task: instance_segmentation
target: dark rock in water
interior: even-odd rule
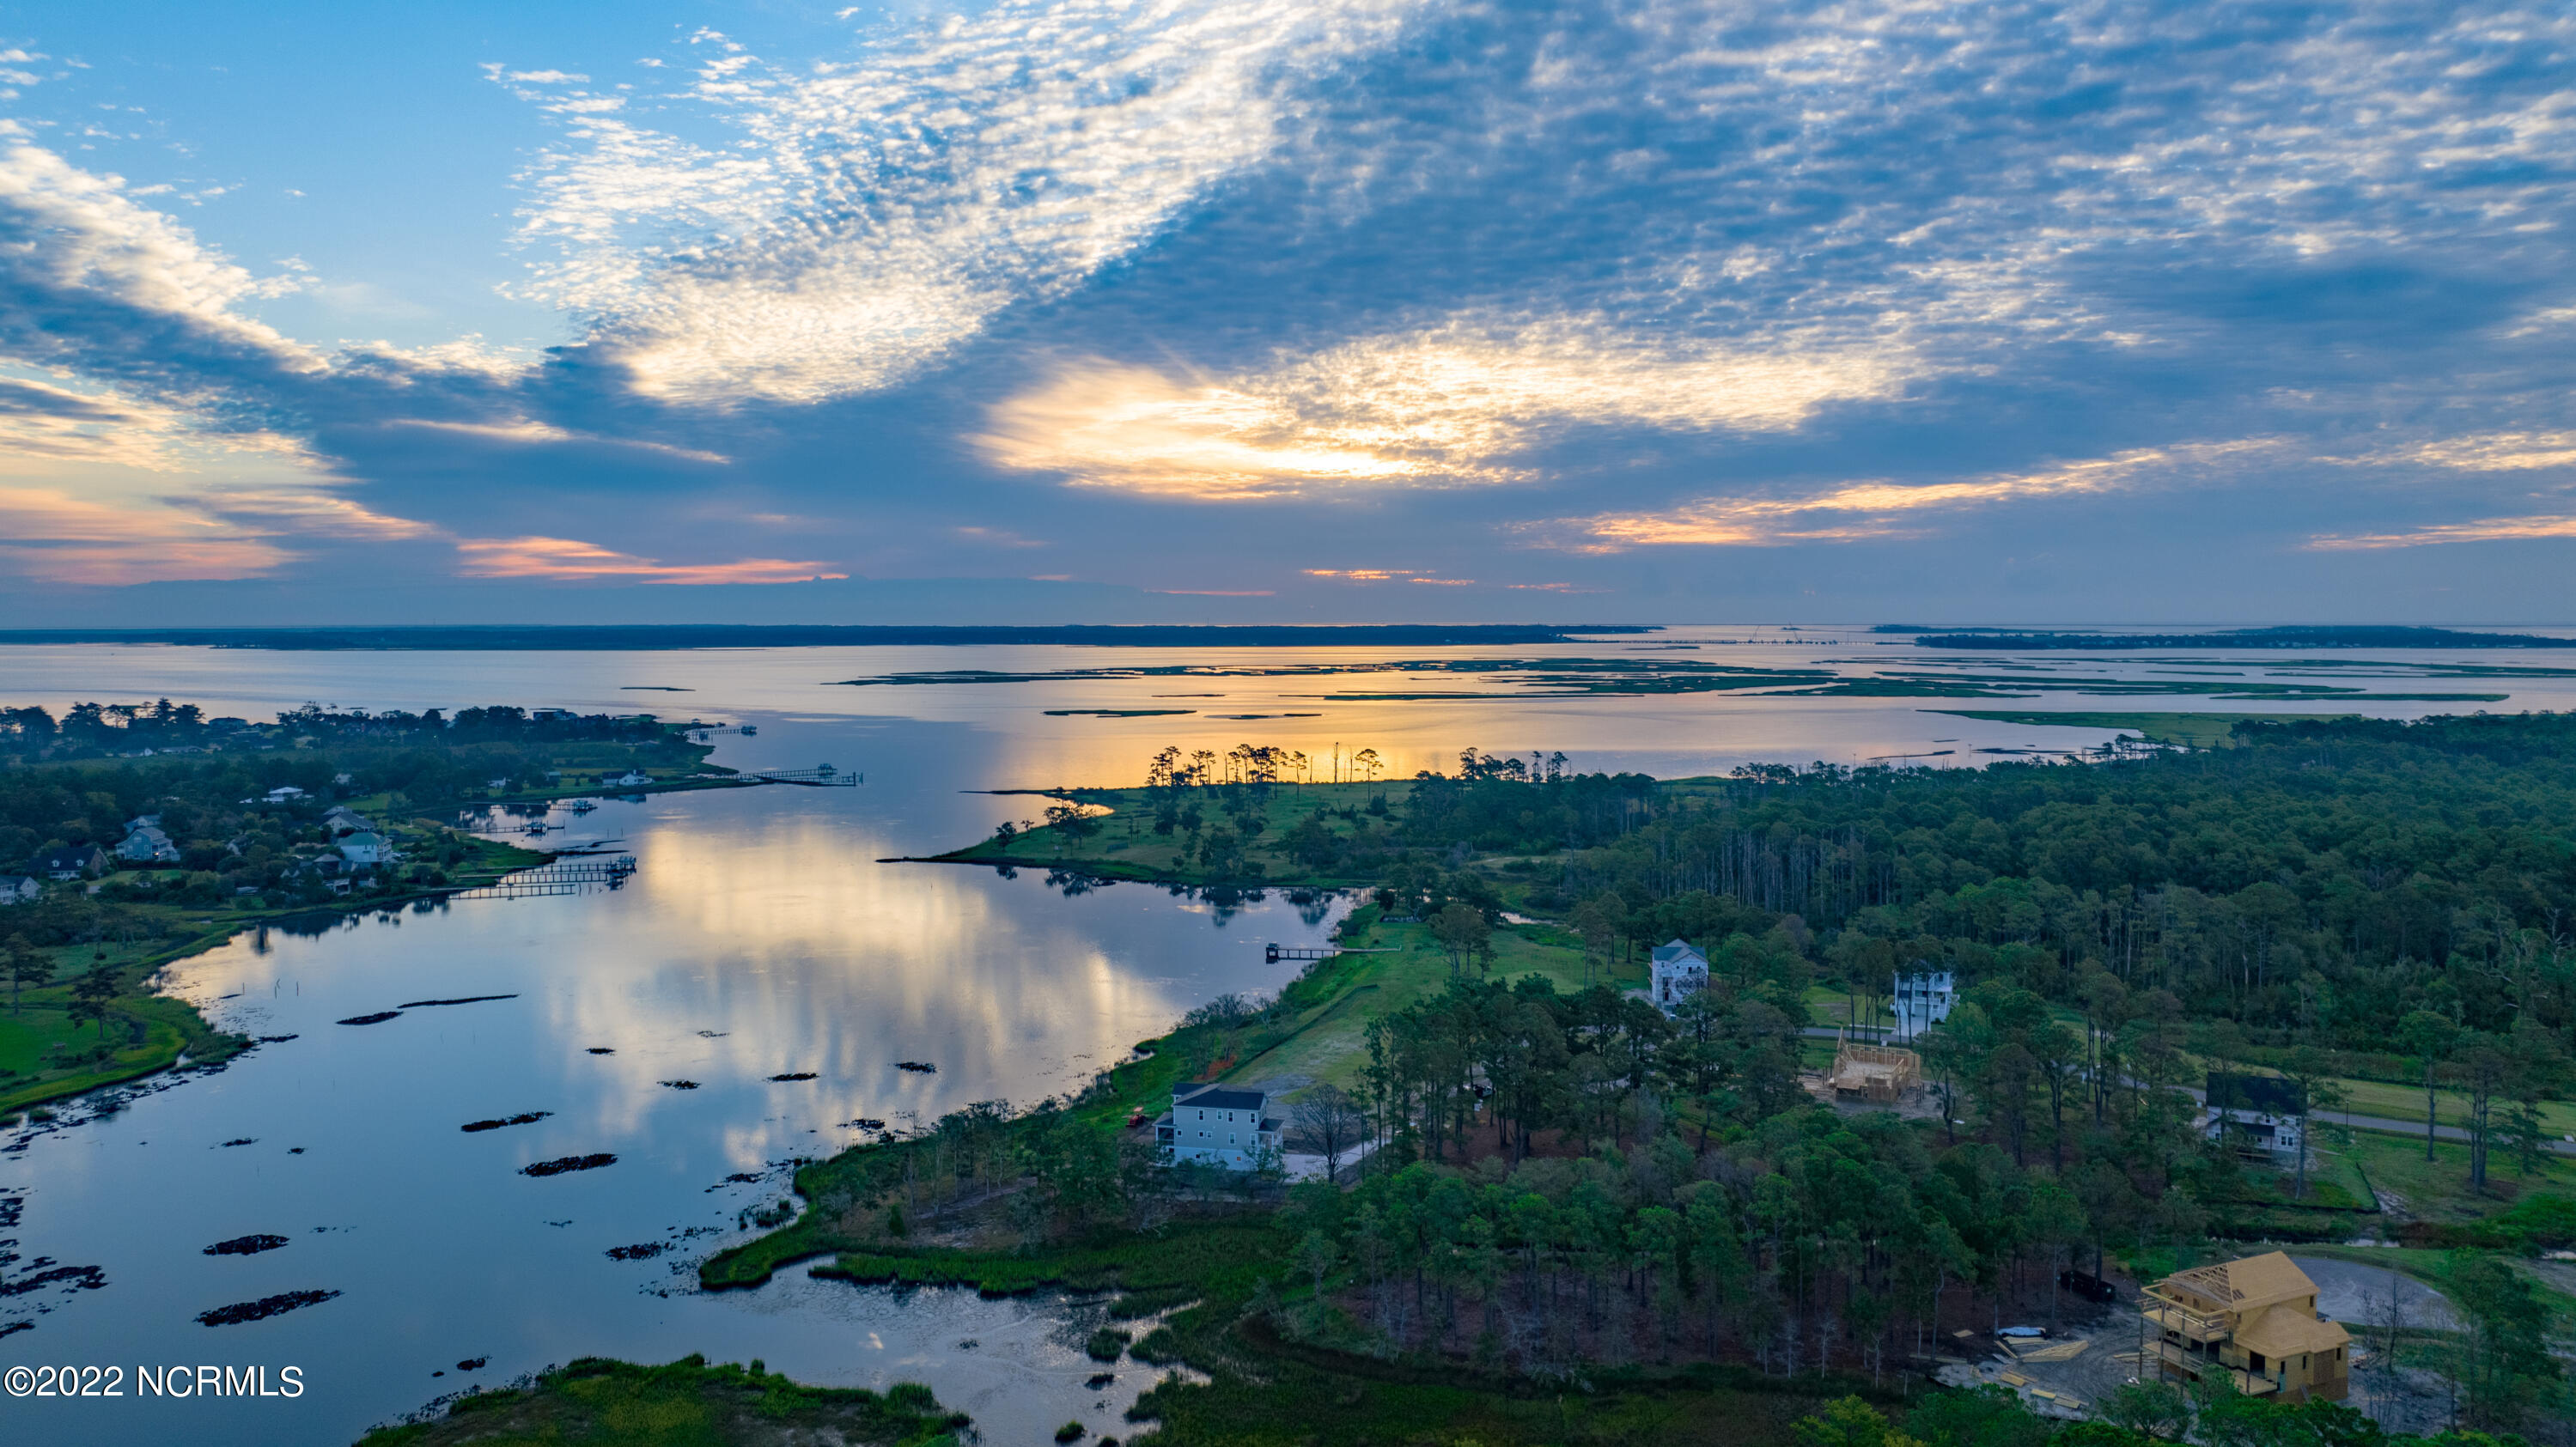
[[[1092,1390],[1099,1390],[1115,1382],[1116,1374],[1112,1372],[1097,1373],[1086,1379],[1085,1387]]]
[[[771,1082],[796,1082],[812,1080],[817,1078],[816,1073],[812,1072],[779,1073],[768,1078]]]
[[[4,1338],[17,1332],[35,1330],[35,1324],[31,1321],[21,1320],[0,1324],[0,1338]]]
[[[221,1143],[221,1148],[238,1147],[256,1143],[256,1138],[237,1138]]]
[[[516,993],[445,999],[433,999],[405,1002],[398,1008],[405,1009],[439,1006],[450,1006],[518,998]]]
[[[277,1249],[289,1244],[289,1237],[263,1233],[247,1235],[226,1240],[204,1248],[202,1254],[213,1255],[248,1255]]]
[[[851,1123],[857,1128],[874,1131],[882,1131],[886,1128],[885,1123],[882,1119],[872,1118],[860,1118]]]
[[[336,1022],[345,1025],[369,1025],[386,1021],[397,1017],[402,1013],[398,1010],[389,1010],[347,1018]]]
[[[617,1156],[610,1153],[595,1153],[590,1155],[560,1158],[523,1167],[519,1173],[533,1177],[544,1177],[570,1172],[601,1168],[615,1163]]]
[[[298,1039],[299,1035],[291,1033],[290,1034],[270,1036],[257,1036],[258,1043],[284,1043]]]
[[[460,1130],[467,1133],[476,1133],[535,1122],[549,1117],[552,1113],[543,1111],[521,1113],[508,1118],[481,1120],[463,1125]]]
[[[700,1088],[699,1083],[692,1080],[678,1079],[660,1081],[659,1084],[669,1088],[684,1090],[692,1090]]]
[[[734,1173],[725,1178],[726,1183],[738,1184],[759,1182],[762,1178],[758,1173]]]
[[[938,1067],[933,1063],[914,1061],[898,1061],[897,1068],[907,1071],[919,1073],[935,1073]]]
[[[613,1260],[626,1261],[650,1259],[658,1256],[668,1249],[668,1242],[649,1242],[607,1249],[606,1255]]]
[[[299,1290],[268,1296],[252,1302],[234,1304],[200,1313],[196,1319],[210,1327],[258,1321],[335,1298],[342,1293],[336,1290]]]
[[[294,1147],[289,1150],[289,1154],[301,1154],[305,1152],[305,1148],[301,1147]]]
[[[0,1284],[0,1298],[23,1296],[50,1286],[62,1285],[66,1291],[102,1289],[107,1283],[101,1267],[91,1266],[52,1266]],[[40,1258],[33,1265],[46,1267],[52,1258]]]
[[[456,1369],[461,1372],[470,1372],[478,1370],[488,1364],[488,1356],[479,1356],[474,1358],[460,1360],[456,1365]]]
[[[615,1050],[610,1047],[589,1047],[587,1053],[602,1056],[614,1054]]]
[[[719,1032],[702,1029],[696,1032],[702,1038],[722,1038],[730,1032]]]
[[[976,1339],[965,1339],[957,1342],[957,1349],[964,1350],[977,1349],[980,1345],[980,1341]]]

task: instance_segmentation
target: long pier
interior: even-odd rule
[[[449,899],[509,899],[577,894],[600,888],[619,889],[638,869],[634,856],[621,854],[616,856],[561,859],[506,875],[490,883],[443,896]]]
[[[1274,942],[1265,944],[1265,963],[1275,963],[1285,960],[1324,960],[1346,953],[1396,953],[1393,948],[1353,949],[1336,945],[1314,946],[1284,946]]]
[[[745,777],[772,783],[820,787],[856,787],[864,782],[864,772],[842,771],[827,763],[811,769],[768,769],[751,771]]]

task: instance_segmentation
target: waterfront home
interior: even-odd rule
[[[1891,1003],[1897,1038],[1912,1041],[1932,1025],[1946,1019],[1956,1001],[1955,976],[1951,971],[1923,970],[1894,976]]]
[[[36,878],[16,875],[0,875],[0,907],[35,900],[41,892],[41,884]]]
[[[1171,1162],[1202,1162],[1237,1170],[1249,1170],[1278,1157],[1282,1148],[1282,1122],[1267,1115],[1267,1092],[1241,1087],[1185,1083],[1175,1089],[1171,1110],[1155,1123],[1157,1146],[1168,1152]]]
[[[2344,1399],[2348,1391],[2350,1338],[2345,1328],[2316,1310],[2317,1288],[2287,1255],[2278,1251],[2176,1273],[2144,1289],[2143,1315],[2148,1331],[2161,1334],[2151,1350],[2165,1381],[2198,1383],[2214,1372],[2224,1372],[2239,1392],[2289,1402]]]
[[[326,811],[322,821],[325,828],[336,837],[352,833],[372,831],[373,825],[366,818],[344,805],[337,805]]]
[[[114,851],[118,859],[129,864],[174,864],[180,862],[181,852],[158,825],[139,820]]]
[[[641,769],[631,768],[624,773],[613,778],[603,777],[603,783],[620,787],[636,787],[648,785],[654,782],[653,777]]]
[[[1682,1002],[1707,987],[1709,963],[1698,949],[1677,938],[1652,951],[1650,963],[1650,999],[1667,1017],[1675,1014]]]
[[[60,882],[86,878],[94,879],[104,874],[110,866],[108,855],[95,844],[81,844],[51,851],[37,859],[32,873]]]
[[[338,847],[341,856],[351,868],[371,867],[392,862],[396,853],[388,839],[370,831],[361,831],[347,836],[340,840]]]
[[[2295,1158],[2299,1152],[2305,1112],[2304,1102],[2295,1084],[2278,1077],[2213,1072],[2207,1075],[2202,1133],[2206,1140],[2232,1145],[2241,1155]]]

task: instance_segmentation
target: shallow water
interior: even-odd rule
[[[1155,747],[1279,743],[1324,758],[1373,746],[1398,776],[1450,761],[1460,747],[1564,750],[1576,767],[1698,774],[1753,759],[1850,761],[1951,749],[1931,763],[1978,762],[1977,748],[2086,747],[2107,733],[1962,720],[1940,708],[2328,710],[2329,705],[2047,696],[2029,701],[1682,696],[1317,703],[1313,694],[1414,682],[1377,678],[1094,679],[1006,686],[832,687],[829,680],[922,669],[1022,670],[1429,655],[1435,650],[1246,651],[1219,656],[1092,648],[797,650],[642,654],[255,653],[184,648],[0,648],[0,702],[173,697],[259,718],[309,700],[360,708],[552,704],[757,723],[758,737],[722,736],[721,763],[862,768],[865,788],[739,790],[607,803],[566,832],[620,840],[641,866],[625,888],[569,897],[464,902],[297,935],[275,929],[173,967],[167,984],[229,1028],[280,1037],[219,1072],[151,1081],[113,1115],[15,1133],[0,1154],[0,1197],[20,1200],[9,1278],[58,1265],[98,1267],[105,1278],[2,1298],[0,1364],[124,1365],[124,1398],[0,1400],[0,1436],[13,1441],[339,1444],[453,1390],[581,1357],[754,1359],[818,1384],[925,1380],[1000,1441],[1034,1441],[1071,1416],[1105,1429],[1151,1376],[1129,1363],[1108,1393],[1089,1392],[1079,1343],[1098,1305],[854,1287],[788,1272],[761,1290],[708,1296],[691,1288],[693,1263],[737,1235],[738,1212],[780,1199],[787,1161],[840,1147],[862,1115],[902,1124],[985,1098],[1025,1102],[1073,1089],[1196,1003],[1228,990],[1276,988],[1296,966],[1263,964],[1261,943],[1320,940],[1333,907],[1270,898],[1232,910],[1130,884],[1067,896],[1036,875],[876,861],[963,844],[1037,803],[967,790],[1136,779]],[[1728,664],[1919,668],[1933,660],[1852,632],[1715,629],[1702,655]],[[132,1368],[171,1363],[303,1368],[306,1391],[294,1400],[138,1399]],[[2355,679],[2349,687],[2512,691],[2502,709],[2576,704],[2576,680]],[[2062,677],[2146,677],[2174,663],[2140,657],[1967,658],[1969,672],[2023,663]],[[199,1312],[303,1289],[341,1295],[260,1322],[205,1328]],[[1543,649],[1437,650],[1438,655],[1599,656],[1653,639]],[[1162,718],[1050,717],[1048,708],[1199,708]],[[531,1179],[521,1166],[597,1152],[614,1165]],[[258,1232],[290,1239],[276,1251],[207,1256],[205,1246]],[[462,1124],[540,1111],[543,1120],[468,1134]],[[2404,702],[2367,710],[2402,717],[2464,706]],[[2501,659],[2521,667],[2576,663],[2553,651]],[[658,1258],[615,1261],[610,1249],[660,1242]],[[2278,660],[2211,662],[2255,679]],[[1316,718],[1235,720],[1216,713],[1316,712]],[[483,995],[515,998],[403,1008],[409,1002]],[[372,1026],[334,1022],[399,1008]]]

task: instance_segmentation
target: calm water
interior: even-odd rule
[[[756,722],[758,738],[724,737],[723,763],[864,768],[861,790],[758,789],[607,804],[572,832],[621,838],[642,866],[627,888],[576,897],[464,902],[299,936],[275,930],[173,967],[167,985],[231,1029],[279,1037],[218,1074],[154,1081],[114,1113],[16,1133],[0,1153],[0,1194],[22,1201],[10,1272],[95,1265],[106,1283],[2,1298],[0,1364],[123,1364],[127,1397],[70,1402],[0,1399],[0,1439],[338,1444],[453,1389],[593,1353],[659,1361],[697,1351],[831,1384],[926,1380],[1000,1442],[1033,1441],[1077,1415],[1105,1429],[1150,1377],[1131,1363],[1108,1392],[1087,1391],[1079,1344],[1099,1306],[855,1288],[788,1272],[760,1291],[705,1296],[691,1288],[693,1262],[737,1236],[737,1212],[781,1197],[787,1160],[843,1145],[862,1115],[905,1124],[983,1098],[1028,1102],[1072,1088],[1209,996],[1282,983],[1259,945],[1321,938],[1331,909],[1272,898],[1230,911],[1129,884],[1067,898],[1036,877],[874,861],[953,846],[1034,805],[967,791],[1135,778],[1152,749],[1267,741],[1326,755],[1374,746],[1398,775],[1451,760],[1459,747],[1565,750],[1579,767],[1705,773],[1751,759],[1830,760],[2100,742],[2103,731],[1978,723],[1928,708],[2262,708],[2263,704],[2054,695],[2031,701],[1676,697],[1319,703],[1321,692],[1416,687],[1419,677],[1084,680],[1008,686],[830,687],[829,680],[908,670],[1091,668],[1181,661],[1168,654],[1106,649],[804,650],[655,654],[290,654],[84,647],[0,650],[0,702],[172,696],[259,718],[307,700],[381,709],[515,702]],[[1938,661],[1858,635],[1717,629],[1704,636],[1776,638],[1697,654],[1728,664],[1924,668]],[[136,1398],[135,1364],[299,1365],[309,1387],[296,1401]],[[2455,681],[2378,676],[2314,680],[2385,689],[2510,689],[2499,709],[2576,706],[2576,680]],[[197,1312],[299,1289],[340,1296],[263,1322],[207,1329]],[[2024,659],[2061,677],[2167,677],[2173,658]],[[600,1151],[619,1157],[605,1168],[531,1180],[521,1165]],[[251,1256],[207,1256],[204,1246],[253,1232],[289,1237],[288,1247]],[[1168,718],[1050,717],[1048,708],[1196,708]],[[479,995],[510,999],[413,1008],[374,1026],[334,1022],[414,1002]],[[2274,664],[2214,656],[2186,664],[2256,680]],[[1276,664],[1327,655],[1249,651],[1186,661]],[[537,1123],[467,1136],[465,1121],[547,1111]],[[613,1261],[610,1247],[666,1244],[657,1259]],[[2407,702],[2370,708],[2400,717],[2463,707]],[[2528,668],[2576,664],[2556,652],[2500,660]],[[1495,653],[1605,654],[1630,643]],[[1976,657],[1957,666],[1986,673],[2017,660]],[[937,1062],[933,1076],[897,1071],[901,1058]]]

